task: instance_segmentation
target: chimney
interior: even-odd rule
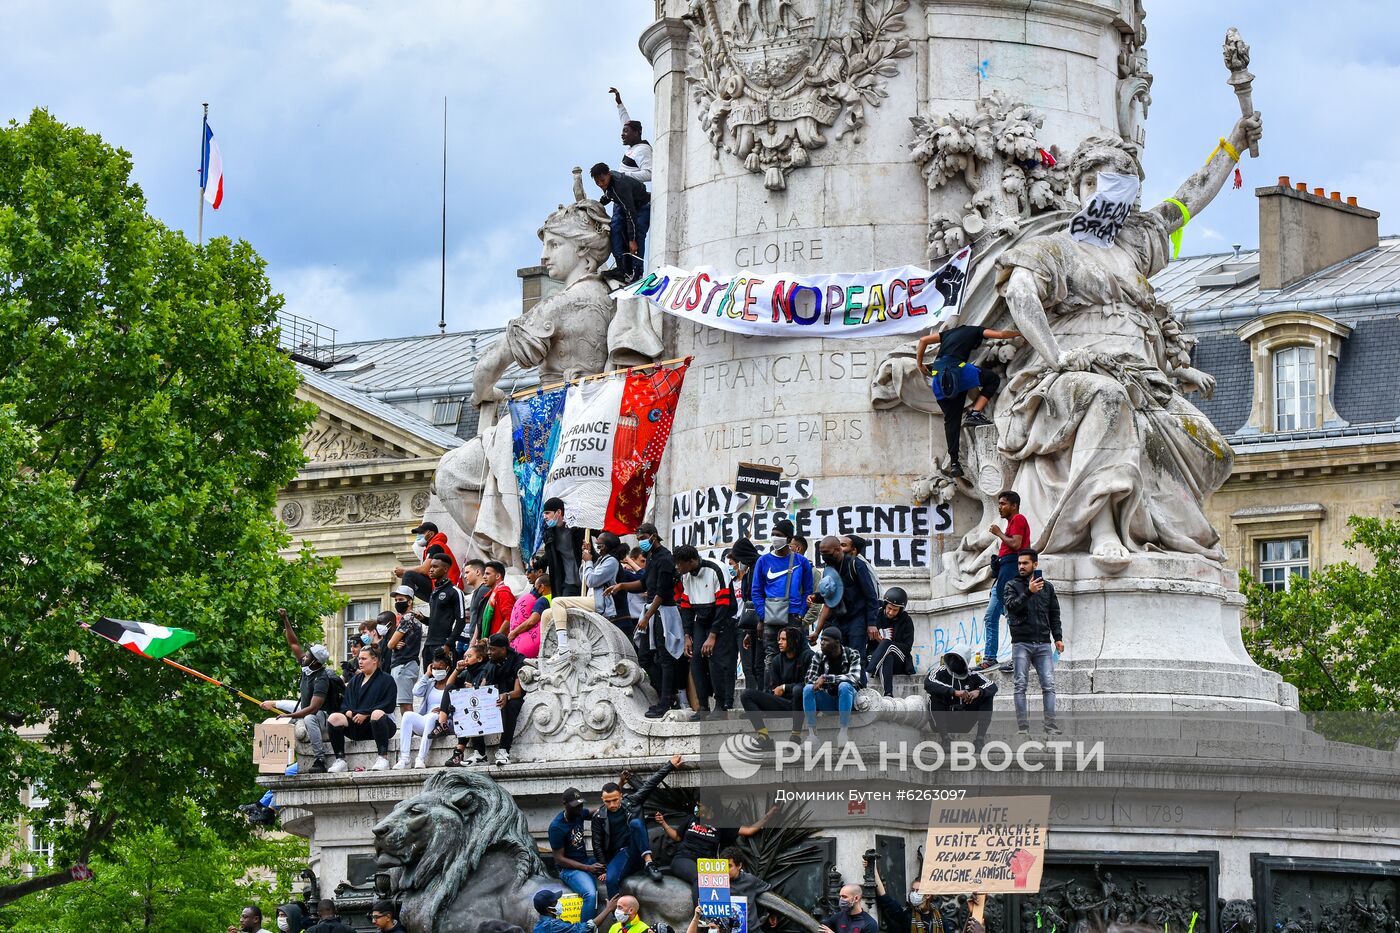
[[[517,274],[522,284],[522,313],[526,312],[538,302],[556,293],[562,289],[562,283],[548,277],[543,266],[537,266],[518,268]]]
[[[1304,181],[1293,185],[1287,176],[1280,176],[1278,185],[1258,188],[1260,245],[1260,290],[1281,290],[1321,270],[1379,246],[1378,212],[1357,206],[1355,196],[1344,199],[1338,191],[1327,196],[1324,188],[1318,186],[1312,194]]]

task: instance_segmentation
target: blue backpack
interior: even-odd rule
[[[932,374],[931,387],[935,398],[940,401],[953,397],[980,385],[980,370],[969,362],[958,361],[941,357],[935,360],[931,369]]]

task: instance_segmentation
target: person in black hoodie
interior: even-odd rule
[[[277,929],[283,933],[302,933],[306,928],[306,917],[302,905],[294,902],[290,902],[278,906],[276,922]]]
[[[585,537],[583,529],[568,526],[565,516],[566,508],[564,500],[558,497],[551,497],[542,504],[543,538],[543,547],[555,596],[579,596],[583,591],[580,571],[582,546]]]
[[[976,727],[976,741],[980,742],[984,739],[992,717],[993,699],[997,691],[997,684],[978,671],[971,669],[971,649],[960,647],[944,653],[942,667],[929,673],[924,682],[924,688],[929,697],[929,706],[933,727],[944,741],[951,732],[961,733]]]
[[[370,770],[388,770],[390,766],[388,758],[389,740],[396,733],[397,725],[392,716],[397,707],[397,688],[391,676],[380,669],[379,654],[372,647],[362,647],[358,654],[359,671],[347,684],[340,712],[331,714],[328,720],[330,739],[335,759],[328,772],[341,772],[349,770],[344,758],[346,739],[361,740],[373,738],[378,755]]]
[[[880,674],[884,697],[894,696],[894,674],[915,674],[912,651],[914,636],[914,625],[906,610],[908,602],[907,592],[902,587],[891,587],[884,594],[879,615],[880,627],[876,630],[877,636],[870,663],[871,670]]]
[[[764,688],[746,688],[741,695],[741,705],[748,712],[791,712],[791,741],[800,741],[803,712],[802,695],[806,680],[806,675],[813,653],[802,629],[797,626],[788,626],[779,632],[778,649],[766,673]],[[770,740],[768,727],[763,717],[751,717],[759,723],[758,734],[765,741]]]
[[[319,901],[318,908],[318,922],[308,928],[307,933],[354,933],[353,929],[347,925],[337,917],[334,900],[328,898],[324,898]]]
[[[609,896],[617,894],[622,880],[644,866],[650,878],[659,883],[662,879],[661,871],[653,864],[649,838],[642,811],[649,797],[665,779],[683,763],[683,756],[675,755],[630,794],[623,795],[619,784],[610,782],[602,787],[602,807],[594,811],[591,822],[591,842],[595,861],[607,866],[605,874]]]
[[[834,626],[841,632],[845,647],[852,649],[864,659],[869,629],[878,627],[879,598],[868,565],[856,555],[843,552],[839,537],[827,536],[817,545],[824,565],[836,569],[843,583],[841,603],[824,611],[818,622],[818,629]]]
[[[1059,604],[1054,588],[1042,575],[1038,567],[1038,553],[1029,547],[1018,553],[1018,575],[1007,582],[1002,590],[1013,648],[1015,706],[1019,733],[1029,732],[1026,698],[1029,669],[1034,664],[1042,690],[1046,733],[1056,736],[1062,732],[1056,720],[1056,695],[1053,670],[1056,654],[1064,651]]]

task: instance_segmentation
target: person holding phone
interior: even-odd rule
[[[1054,671],[1055,653],[1064,651],[1060,609],[1053,585],[1044,578],[1038,566],[1038,552],[1028,548],[1020,551],[1017,557],[1018,576],[1005,583],[1003,594],[1013,649],[1014,677],[1014,700],[1019,732],[1027,735],[1029,731],[1026,697],[1029,669],[1034,666],[1040,683],[1045,716],[1044,729],[1047,734],[1058,735],[1062,732],[1056,719]]]

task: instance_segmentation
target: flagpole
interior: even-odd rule
[[[197,235],[197,245],[202,245],[202,225],[204,206],[204,194],[207,181],[204,176],[207,140],[207,117],[209,106],[206,101],[203,105],[203,118],[201,128],[199,182],[198,194],[199,198]]]
[[[440,334],[445,333],[445,281],[447,204],[446,199],[447,173],[447,96],[443,98],[443,153],[442,176],[441,231],[440,288],[440,315],[439,328]]]
[[[230,686],[191,668],[182,665],[167,658],[159,658],[161,662],[217,686],[222,687],[253,704],[261,706],[261,701]]]

